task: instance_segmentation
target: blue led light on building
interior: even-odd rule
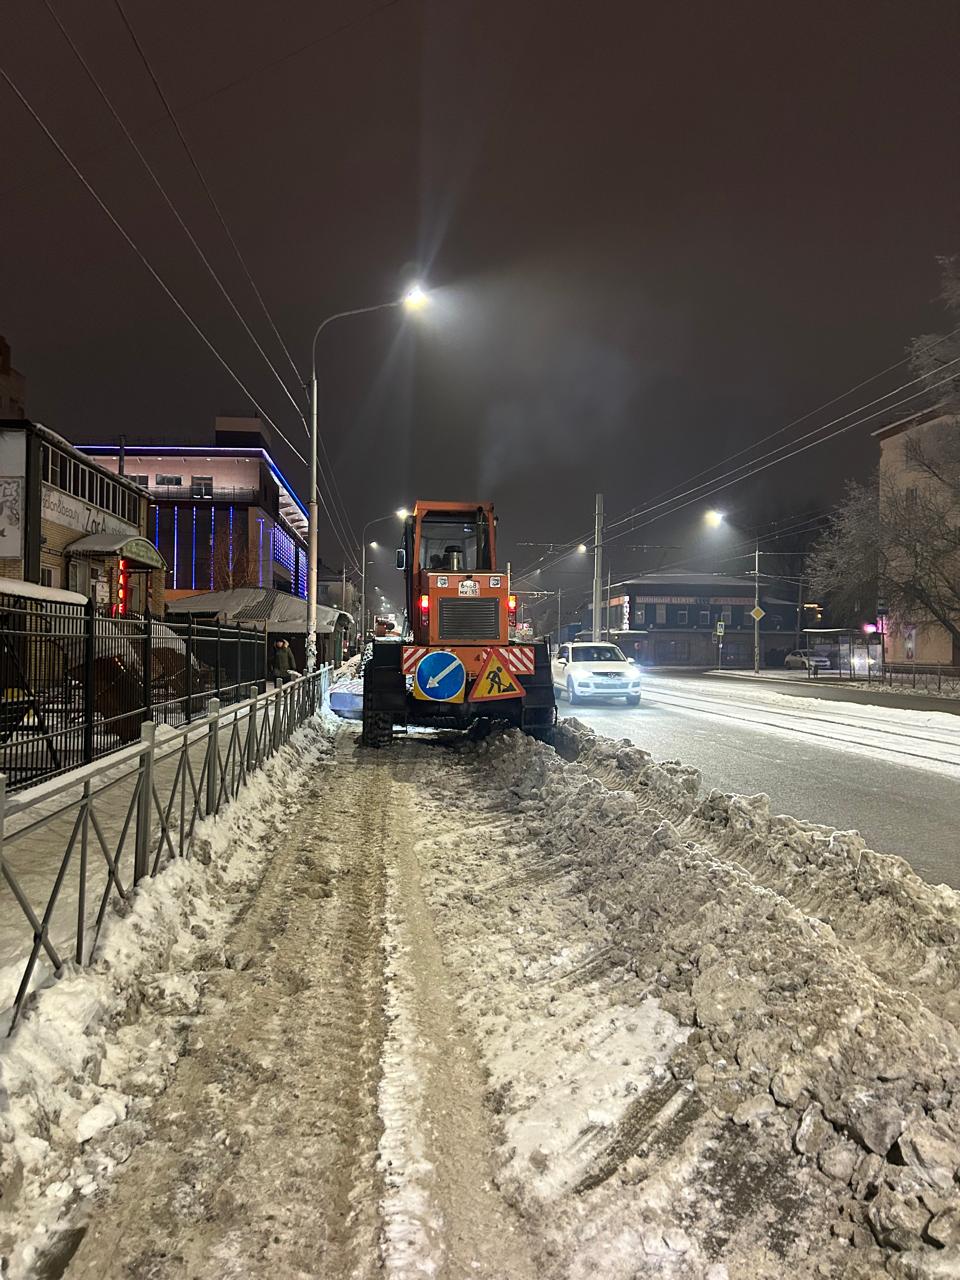
[[[155,522],[154,539],[155,547],[159,550],[159,526],[160,510],[158,505],[154,510]]]
[[[215,533],[215,507],[211,505],[210,512],[210,591],[214,590],[214,580],[215,582],[214,567]]]
[[[263,587],[263,527],[264,521],[262,517],[258,521],[258,569],[259,573],[258,580],[258,586]]]
[[[229,572],[232,576],[234,563],[234,539],[233,535],[234,515],[234,508],[232,504],[229,508],[229,560],[228,562]]]
[[[281,528],[275,527],[273,531],[273,540],[272,559],[286,569],[290,574],[292,580],[295,570],[296,550],[294,540]]]
[[[196,566],[197,544],[197,508],[193,505],[192,512],[192,550],[191,573],[191,588],[196,590]]]
[[[173,589],[177,590],[178,574],[178,519],[179,507],[175,504],[173,508],[173,554],[172,585]]]

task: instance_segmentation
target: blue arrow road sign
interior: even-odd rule
[[[457,656],[447,651],[434,651],[427,654],[418,664],[414,678],[415,692],[418,697],[441,701],[453,701],[462,699],[466,678],[464,666]]]

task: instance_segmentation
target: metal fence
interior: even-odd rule
[[[935,664],[899,663],[886,665],[882,676],[883,682],[893,688],[900,688],[935,693],[948,696],[960,697],[960,667]]]
[[[92,761],[138,739],[144,719],[178,726],[203,715],[209,699],[215,696],[223,706],[246,696],[251,682],[264,691],[270,678],[269,638],[265,627],[229,626],[187,618],[172,622],[151,618],[103,616],[90,601],[86,605],[7,594],[0,587],[0,768],[13,790]]]
[[[325,668],[261,694],[252,686],[246,696],[225,709],[213,698],[206,717],[159,730],[152,721],[142,725],[136,742],[99,761],[18,794],[8,795],[5,778],[0,773],[0,873],[17,910],[0,910],[0,1011],[11,1030],[33,989],[70,964],[85,965],[93,958],[106,915],[112,904],[128,900],[136,883],[155,874],[172,859],[189,856],[200,819],[216,814],[242,788],[253,771],[259,768],[321,704],[331,668]]]

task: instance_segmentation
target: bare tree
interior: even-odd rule
[[[811,556],[810,569],[813,586],[827,597],[838,621],[862,621],[880,593],[894,617],[919,621],[927,618],[940,623],[952,637],[955,651],[960,651],[960,419],[948,417],[919,439],[909,441],[904,453],[908,464],[902,473],[875,479],[871,485],[849,484],[846,497],[831,518],[830,526]]]
[[[931,400],[942,415],[909,435],[904,444],[903,468],[876,475],[869,485],[852,483],[810,559],[812,585],[827,598],[837,622],[860,622],[881,595],[892,615],[904,620],[934,620],[952,636],[954,652],[960,655],[960,364],[950,363],[960,359],[960,258],[941,258],[941,298],[954,326],[947,334],[918,336],[909,346],[911,366],[931,390]]]
[[[930,394],[951,412],[960,412],[960,363],[953,363],[960,360],[960,256],[939,258],[941,273],[940,297],[952,323],[951,330],[945,334],[928,334],[917,337],[909,345],[910,362],[914,372],[923,377],[927,386],[933,388],[935,383],[942,383],[944,378],[952,375],[951,381],[935,387]]]
[[[227,538],[220,538],[215,542],[213,556],[213,591],[224,591],[242,587],[254,587],[259,585],[260,569],[256,556],[252,555],[244,540],[239,539],[232,545]]]

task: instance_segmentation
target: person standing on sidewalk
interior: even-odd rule
[[[275,679],[279,679],[286,683],[293,679],[298,673],[292,652],[287,641],[281,638],[276,640],[273,657],[273,674]]]

